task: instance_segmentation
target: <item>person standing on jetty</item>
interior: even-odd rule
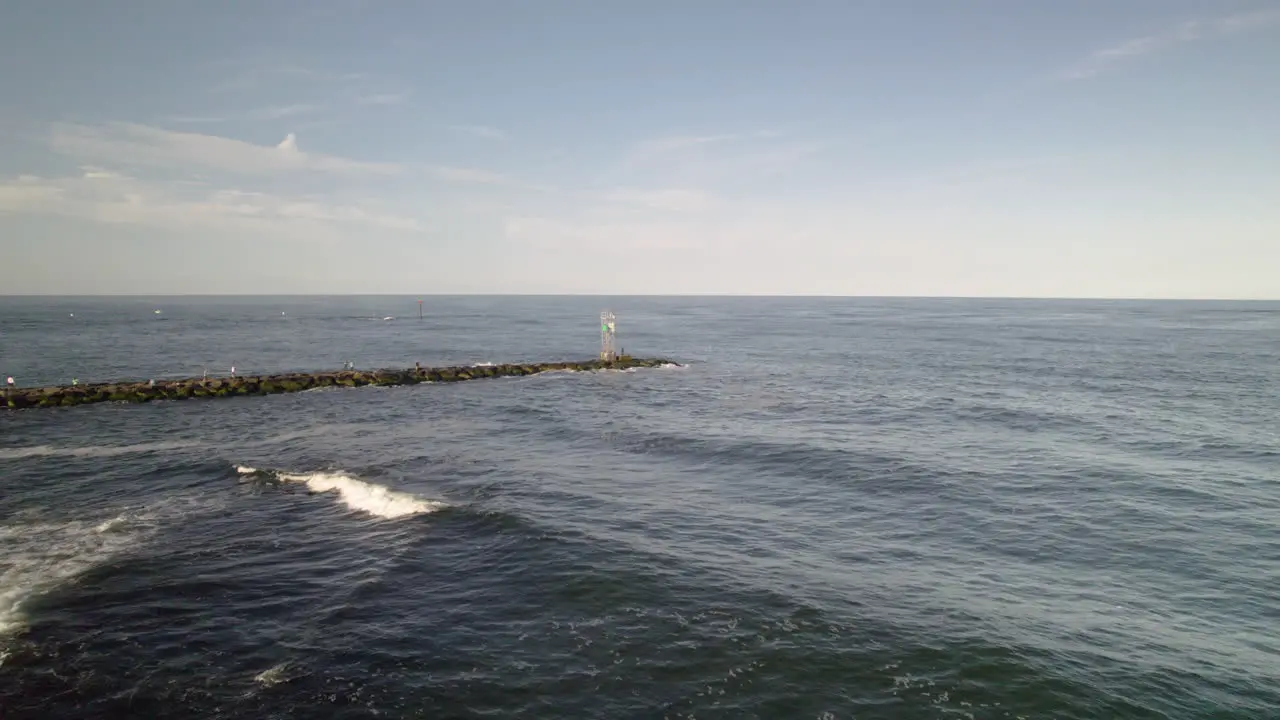
[[[8,376],[6,380],[6,385],[8,389],[13,389],[15,386],[15,381],[12,376]]]

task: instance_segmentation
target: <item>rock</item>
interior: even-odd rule
[[[159,382],[152,386],[148,382],[128,383],[106,383],[7,390],[0,401],[0,407],[19,409],[39,407],[64,407],[103,402],[145,403],[161,399],[172,400],[297,392],[318,387],[396,386],[426,382],[458,382],[481,378],[520,376],[560,370],[585,371],[639,367],[657,367],[672,361],[621,356],[610,363],[598,359],[580,362],[518,363],[491,366],[394,369],[308,373],[289,373],[273,376],[242,376],[231,378],[197,378]]]

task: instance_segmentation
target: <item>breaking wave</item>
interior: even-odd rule
[[[333,493],[350,509],[383,518],[391,519],[434,512],[448,506],[444,503],[423,499],[409,493],[392,490],[384,486],[362,480],[340,471],[303,473],[295,473],[260,470],[249,466],[237,465],[236,470],[239,475],[273,478],[280,481],[304,484],[313,492]]]
[[[308,674],[308,672],[291,661],[284,661],[255,675],[254,680],[264,687],[271,687],[282,683],[286,683]]]

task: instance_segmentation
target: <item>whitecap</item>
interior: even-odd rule
[[[442,502],[423,499],[406,492],[393,490],[380,484],[368,482],[341,471],[303,473],[278,472],[272,473],[278,480],[304,484],[315,493],[332,493],[350,509],[386,519],[391,519],[434,512],[448,506]],[[248,466],[236,465],[236,471],[242,475],[263,474],[258,470]]]
[[[284,661],[255,675],[254,680],[265,687],[270,687],[284,682],[288,682],[307,674],[305,670],[297,667],[290,661]]]

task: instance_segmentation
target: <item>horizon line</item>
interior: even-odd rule
[[[581,292],[547,293],[454,292],[450,293],[357,292],[323,293],[231,293],[99,293],[77,294],[23,293],[0,293],[0,299],[19,298],[77,298],[100,299],[189,298],[316,298],[371,297],[436,298],[448,297],[573,298],[713,298],[730,299],[753,298],[810,299],[888,299],[911,300],[987,300],[1054,301],[1249,302],[1280,302],[1280,298],[1210,296],[1196,297],[1138,296],[1087,296],[939,295],[740,293],[589,293]]]

